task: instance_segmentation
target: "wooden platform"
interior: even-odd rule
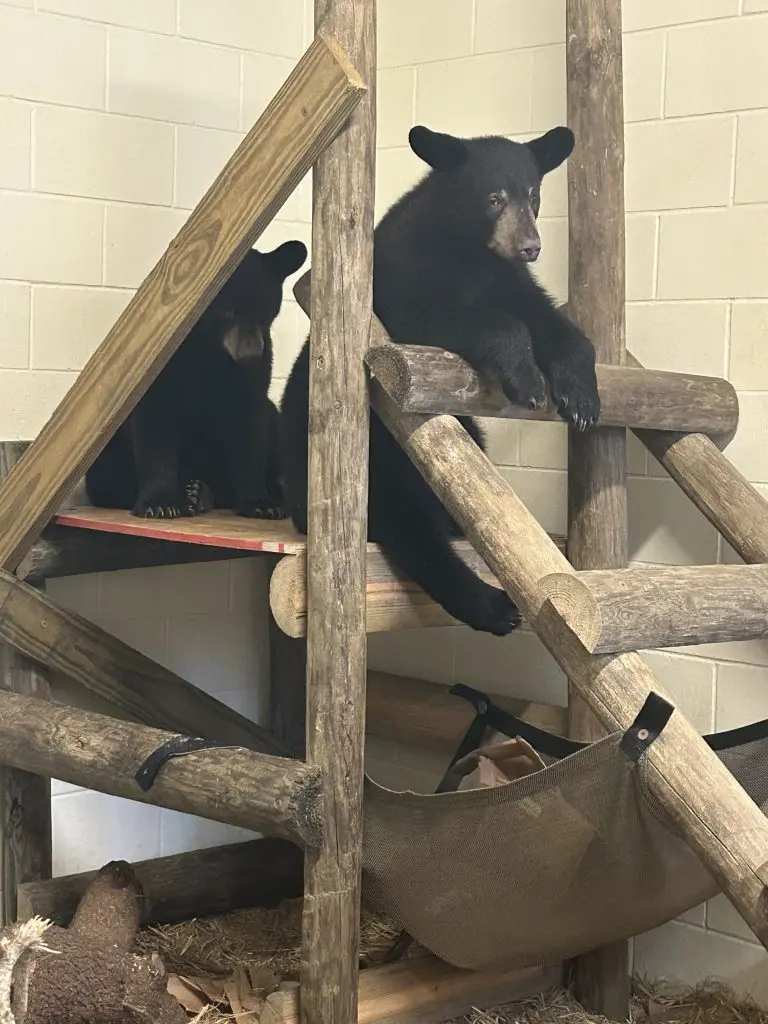
[[[66,510],[53,518],[54,525],[102,533],[248,552],[290,555],[302,555],[307,549],[306,537],[297,531],[289,520],[276,521],[248,519],[226,511],[215,511],[195,517],[166,520],[138,518],[126,511],[82,506]],[[456,540],[454,548],[469,559],[481,564],[468,540]],[[368,543],[369,556],[380,554],[378,544]],[[560,536],[552,537],[563,551],[566,541]]]
[[[298,533],[289,520],[277,521],[248,519],[227,511],[215,511],[195,517],[168,520],[154,519],[140,519],[125,511],[84,506],[71,509],[55,517],[54,522],[59,525],[81,529],[181,543],[239,550],[291,555],[302,553],[306,548],[306,537]]]

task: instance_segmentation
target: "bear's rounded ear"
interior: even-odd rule
[[[575,144],[575,138],[573,133],[569,128],[560,126],[552,129],[542,136],[527,143],[537,162],[543,176],[558,167],[570,156]]]
[[[458,168],[466,161],[468,154],[467,146],[462,140],[448,134],[434,132],[423,126],[414,126],[409,133],[409,144],[416,155],[434,169],[438,171],[450,171]]]
[[[263,255],[273,273],[282,280],[294,273],[303,265],[307,257],[307,248],[301,241],[293,240],[284,243],[275,249]]]

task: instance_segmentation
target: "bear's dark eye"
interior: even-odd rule
[[[539,192],[535,189],[531,189],[530,194],[530,201],[532,210],[535,217],[538,217],[539,212],[540,208],[540,196]]]
[[[507,198],[506,194],[502,189],[502,191],[491,193],[488,198],[488,204],[492,210],[499,210],[506,205]]]

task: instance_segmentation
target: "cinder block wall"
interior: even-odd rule
[[[33,437],[187,214],[291,68],[311,36],[309,0],[0,0],[0,438]],[[741,431],[728,452],[751,480],[768,487],[768,361],[762,352],[768,325],[768,0],[624,0],[629,346],[650,366],[727,375],[740,391]],[[378,213],[422,173],[407,147],[407,129],[416,121],[459,134],[498,133],[525,139],[565,120],[564,0],[380,0]],[[250,715],[260,714],[268,668],[265,632],[266,580],[263,565],[239,562],[122,573],[52,582],[52,595]],[[565,700],[564,679],[530,631],[499,641],[459,628],[371,637],[371,662],[376,667],[553,701]],[[240,838],[234,830],[56,784],[54,800],[56,872],[93,868],[111,857],[148,857]],[[768,646],[756,643],[647,655],[654,669],[701,731],[727,728],[767,716]],[[693,979],[714,973],[766,995],[768,980],[763,954],[725,900],[720,899],[634,944],[637,969]],[[682,563],[729,561],[735,557],[640,446],[630,444],[631,555],[637,562]],[[488,423],[493,458],[547,529],[565,527],[565,430],[555,424]],[[544,187],[540,277],[560,299],[567,298],[567,196],[562,169]],[[279,396],[307,323],[289,298],[276,328],[275,395]],[[306,181],[261,241],[267,247],[294,236],[309,241],[309,189]]]

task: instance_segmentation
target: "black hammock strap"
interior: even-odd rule
[[[460,743],[444,775],[436,789],[436,793],[455,792],[461,783],[462,775],[454,771],[455,765],[462,759],[480,747],[488,731],[493,730],[510,738],[519,737],[529,743],[537,753],[556,760],[561,760],[587,747],[589,743],[572,740],[542,730],[494,704],[489,696],[463,684],[456,684],[449,692],[466,700],[475,708],[476,714]],[[652,691],[630,727],[623,735],[619,748],[633,761],[639,760],[664,729],[674,710],[674,706]]]

